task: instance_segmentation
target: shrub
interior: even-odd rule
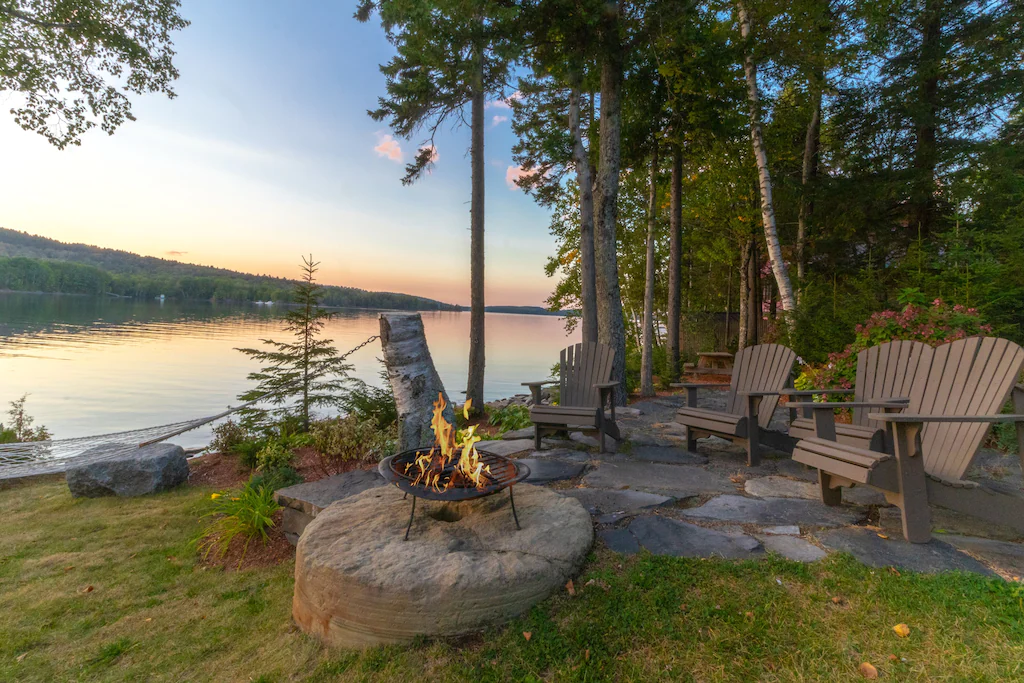
[[[235,450],[239,457],[239,461],[242,465],[251,469],[258,467],[259,463],[258,456],[268,443],[268,438],[250,438],[236,445]]]
[[[252,486],[262,486],[274,491],[303,482],[303,477],[295,470],[290,465],[272,470],[259,471],[251,477],[250,482]]]
[[[991,327],[983,322],[976,309],[949,305],[936,298],[928,307],[909,302],[901,311],[883,311],[872,314],[865,324],[855,326],[855,340],[842,351],[830,354],[826,363],[806,366],[796,381],[796,389],[852,388],[855,382],[857,355],[861,350],[893,340],[913,340],[937,345],[972,336],[984,335],[991,332]]]
[[[374,422],[362,421],[351,415],[314,421],[311,427],[314,447],[317,453],[321,467],[326,474],[336,474],[344,463],[355,461],[377,461],[393,449],[393,439],[377,429]]]
[[[371,386],[360,380],[352,380],[353,388],[340,401],[342,410],[349,415],[353,416],[362,422],[373,422],[377,430],[383,432],[395,431],[397,427],[398,413],[393,393],[388,382],[386,373],[382,371],[381,376],[384,381],[384,388]]]
[[[512,404],[499,409],[492,410],[489,415],[489,424],[497,427],[500,434],[528,427],[532,424],[529,414],[529,408],[522,405]]]
[[[25,405],[28,394],[24,394],[19,399],[10,401],[10,408],[8,412],[11,422],[10,427],[6,428],[0,422],[0,443],[30,442],[50,440],[51,435],[46,426],[32,427],[34,419],[25,412]]]
[[[229,418],[225,421],[213,428],[213,438],[208,449],[215,452],[227,454],[238,453],[238,447],[249,438],[249,433],[243,426]]]
[[[202,517],[213,519],[203,530],[197,546],[205,558],[215,550],[223,557],[227,552],[233,540],[241,536],[244,541],[239,567],[244,558],[250,543],[258,538],[265,544],[269,539],[268,530],[274,526],[273,515],[281,508],[273,498],[273,489],[263,484],[254,484],[252,479],[239,490],[212,494],[213,508]]]
[[[293,453],[287,446],[283,440],[275,439],[271,439],[266,444],[258,453],[256,457],[256,466],[261,471],[271,471],[280,469],[289,465],[293,458]]]

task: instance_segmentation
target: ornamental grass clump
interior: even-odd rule
[[[972,336],[986,336],[992,332],[991,326],[985,323],[976,309],[957,305],[950,305],[936,298],[929,306],[911,303],[899,311],[890,310],[873,313],[865,323],[856,326],[856,339],[842,351],[830,354],[826,363],[815,365],[805,365],[795,383],[796,388],[801,390],[820,389],[852,389],[856,379],[857,354],[864,349],[895,340],[919,341],[935,346]]]
[[[212,509],[202,516],[213,520],[204,527],[198,543],[198,548],[205,560],[213,552],[217,552],[220,557],[224,557],[237,537],[242,539],[242,551],[238,564],[239,568],[253,539],[258,539],[265,545],[269,540],[269,531],[274,525],[273,515],[282,508],[273,498],[273,488],[250,480],[239,490],[211,494]]]

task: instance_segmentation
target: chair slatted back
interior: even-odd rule
[[[744,348],[736,354],[727,402],[726,411],[733,414],[742,414],[746,412],[744,392],[757,391],[779,391],[786,387],[797,355],[789,348],[776,344],[763,344]],[[761,401],[758,410],[758,424],[764,426],[768,425],[778,404],[779,395],[765,396]]]
[[[600,391],[593,385],[610,381],[612,372],[613,352],[608,346],[592,342],[578,343],[563,350],[560,354],[560,405],[575,407],[600,407]]]
[[[1024,349],[1012,342],[1004,339],[975,337],[956,341],[937,347],[928,371],[918,373],[907,412],[911,414],[938,415],[978,415],[999,413],[1007,401],[1024,365]],[[989,425],[985,423],[950,423],[925,423],[921,436],[925,469],[928,473],[950,480],[962,479],[981,444]]]
[[[932,347],[922,342],[898,340],[889,342],[863,350],[858,355],[854,401],[860,402],[884,399],[910,397],[918,371],[922,369],[926,374],[930,367],[934,352]],[[867,416],[872,412],[878,412],[880,408],[854,408],[852,424],[863,426],[882,427],[879,423],[869,420]]]

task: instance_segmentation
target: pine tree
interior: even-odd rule
[[[249,348],[237,349],[263,365],[261,369],[250,374],[247,378],[256,382],[256,386],[240,395],[238,399],[249,402],[273,391],[266,401],[275,407],[269,409],[256,406],[241,411],[243,424],[251,428],[269,426],[270,421],[293,417],[300,419],[304,431],[309,429],[311,408],[337,405],[343,398],[347,372],[350,368],[339,355],[331,340],[319,338],[325,324],[334,314],[320,307],[324,289],[314,280],[319,264],[310,257],[303,257],[302,278],[295,285],[293,298],[296,306],[284,316],[285,330],[293,334],[294,342],[280,342],[268,339],[260,340],[272,351]]]

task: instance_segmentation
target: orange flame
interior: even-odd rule
[[[431,428],[435,436],[435,444],[428,452],[420,454],[406,469],[406,475],[415,476],[413,483],[441,492],[454,486],[483,488],[491,481],[490,468],[483,463],[474,445],[482,439],[475,434],[476,426],[469,427],[460,435],[442,415],[448,404],[439,392],[438,399],[433,405]],[[472,401],[467,400],[463,413],[468,415]],[[452,466],[457,453],[459,458]]]

